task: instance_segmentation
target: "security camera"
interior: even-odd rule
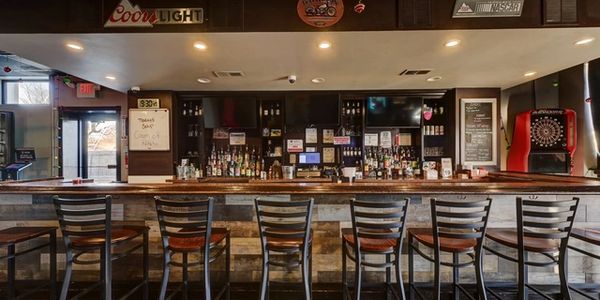
[[[295,83],[297,79],[296,75],[289,75],[288,78],[288,80],[290,84],[294,84]]]
[[[132,88],[131,86],[131,91],[133,92],[137,92],[141,91],[141,88],[138,86],[133,86]]]

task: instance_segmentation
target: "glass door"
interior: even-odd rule
[[[67,179],[78,177],[92,179],[96,182],[112,182],[120,179],[120,145],[118,137],[119,119],[119,112],[115,110],[63,110],[61,112],[62,147],[61,151],[62,167],[62,176]]]

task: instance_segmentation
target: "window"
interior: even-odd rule
[[[34,81],[32,80],[21,80],[17,81],[3,81],[3,104],[22,104],[26,105],[31,104],[50,104],[50,92],[49,81],[45,80]]]

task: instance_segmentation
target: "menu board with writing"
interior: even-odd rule
[[[134,151],[166,151],[170,150],[170,134],[169,111],[166,109],[129,109],[129,150]]]
[[[497,161],[497,134],[496,130],[497,126],[497,114],[496,99],[492,98],[487,99],[461,99],[461,164],[471,164],[477,166],[496,165]]]

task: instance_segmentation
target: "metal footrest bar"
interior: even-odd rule
[[[554,300],[554,298],[550,297],[544,292],[538,289],[527,283],[525,283],[525,286],[533,291],[544,298],[550,300]]]
[[[573,291],[579,294],[585,298],[593,300],[597,300],[600,299],[600,297],[593,297],[589,295],[585,292],[579,289],[574,287],[571,285],[569,285],[568,288]]]

